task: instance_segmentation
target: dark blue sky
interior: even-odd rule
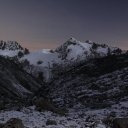
[[[16,40],[26,47],[30,48],[32,50],[44,48],[54,48],[59,45],[66,41],[66,40],[72,36],[79,40],[84,41],[88,39],[94,41],[101,43],[106,43],[110,45],[118,46],[124,49],[128,49],[128,0],[0,0],[0,40]]]

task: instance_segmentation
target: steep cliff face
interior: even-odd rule
[[[33,77],[27,73],[21,68],[20,64],[17,64],[13,62],[14,61],[6,58],[4,58],[0,56],[0,96],[11,98],[10,97],[18,98],[18,97],[20,98],[25,97],[32,94],[35,91],[41,87],[41,84]]]

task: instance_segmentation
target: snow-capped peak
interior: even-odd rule
[[[23,50],[23,49],[20,44],[17,43],[19,42],[13,41],[5,41],[1,40],[0,43],[0,49],[5,50],[14,50],[12,51],[19,50]]]
[[[39,50],[41,51],[32,52],[29,54],[27,54],[22,57],[21,57],[20,61],[23,62],[26,60],[30,63],[29,64],[34,66],[34,68],[32,72],[31,71],[31,69],[28,69],[28,73],[29,72],[33,73],[35,75],[42,71],[45,75],[44,75],[47,81],[51,76],[51,69],[57,65],[62,65],[64,66],[72,64],[77,62],[78,63],[84,60],[84,61],[88,61],[90,59],[102,57],[113,54],[118,54],[119,51],[120,53],[120,49],[107,46],[107,45],[95,43],[91,41],[87,41],[85,42],[79,41],[74,38],[70,38],[64,43],[60,46],[55,49],[51,50],[47,49]]]
[[[6,42],[4,41],[0,41],[0,55],[11,57],[18,56],[18,59],[19,57],[21,61],[28,60],[30,64],[36,66],[36,67],[40,67],[39,71],[47,68],[48,69],[52,68],[55,65],[53,64],[58,64],[62,65],[69,64],[76,62],[76,61],[79,62],[84,60],[87,61],[90,59],[102,57],[113,54],[119,54],[122,52],[121,49],[112,47],[110,47],[104,44],[100,44],[90,41],[89,40],[85,42],[79,41],[72,37],[73,38],[68,39],[67,41],[57,48],[53,50],[45,49],[35,52],[31,52],[29,55],[27,50],[21,47],[18,43],[14,41],[10,41]]]
[[[56,47],[55,52],[59,53],[60,58],[62,58],[62,60],[76,61],[77,60],[84,60],[82,59],[86,60],[90,58],[100,57],[107,56],[109,54],[119,54],[120,51],[121,53],[121,49],[112,47],[110,47],[107,45],[103,44],[99,44],[88,40],[84,42],[79,41],[74,38],[71,38],[68,40],[63,44],[57,48]]]
[[[0,43],[0,55],[7,57],[16,57],[17,56],[21,58],[21,56],[22,58],[24,54],[28,54],[29,52],[29,50],[25,48],[22,47],[18,42],[14,41],[5,41],[1,40]]]

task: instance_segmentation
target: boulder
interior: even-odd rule
[[[128,118],[115,118],[113,121],[113,128],[128,128]]]
[[[4,125],[2,124],[0,124],[0,128],[3,128]]]
[[[46,125],[57,125],[57,122],[54,120],[47,120]]]
[[[22,122],[22,120],[16,118],[12,118],[6,122],[3,126],[2,128],[24,128],[24,126]]]

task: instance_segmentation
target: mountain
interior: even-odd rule
[[[14,41],[5,41],[1,40],[0,43],[0,55],[7,57],[20,57],[18,58],[23,57],[24,54],[28,54],[29,52],[29,50],[25,48],[22,47],[18,42]]]
[[[5,56],[12,57],[16,57],[22,62],[25,60],[29,61],[30,65],[36,66],[35,67],[39,70],[48,70],[53,67],[54,63],[55,64],[63,65],[81,61],[83,60],[87,60],[86,61],[90,59],[103,57],[108,55],[112,55],[114,54],[116,55],[121,54],[122,50],[116,47],[112,47],[104,44],[100,44],[93,42],[87,40],[86,42],[82,42],[75,39],[75,38],[71,38],[68,40],[63,44],[55,49],[52,50],[48,49],[44,49],[39,51],[33,52],[28,52],[30,51],[26,48],[23,48],[20,44],[15,41],[10,41],[4,42],[6,41],[0,41],[0,55]]]
[[[55,52],[59,53],[59,55],[62,59],[63,60],[74,61],[87,60],[93,58],[103,57],[108,55],[109,54],[119,54],[118,51],[122,49],[120,49],[115,47],[111,47],[104,44],[100,44],[93,42],[87,40],[86,42],[82,42],[75,39],[75,38],[71,38],[59,47],[56,50],[55,48]]]
[[[26,127],[37,127],[39,128],[43,126],[46,127],[55,127],[52,125],[46,126],[49,124],[56,124],[57,127],[73,127],[77,128],[84,127],[82,128],[90,127],[101,128],[101,127],[105,128],[105,125],[100,124],[106,123],[107,125],[111,123],[110,120],[116,117],[128,117],[128,91],[128,52],[123,53],[121,49],[114,47],[108,46],[104,44],[100,44],[89,41],[84,42],[78,41],[73,37],[54,50],[44,49],[40,51],[28,53],[28,51],[21,47],[18,43],[14,42],[7,42],[1,43],[0,70],[0,111],[4,108],[13,109],[10,111],[4,111],[0,113],[0,122],[4,122],[13,117],[21,118]],[[96,126],[98,121],[100,122],[99,126]],[[48,110],[49,110],[55,113],[46,112]],[[27,107],[31,105],[35,105],[36,106]],[[45,76],[45,82],[43,81]],[[14,108],[18,106],[18,109]],[[62,118],[61,116],[57,114],[61,114]],[[11,105],[13,108],[10,108]]]
[[[68,40],[63,44],[55,49],[52,50],[44,49],[42,51],[32,52],[29,54],[23,57],[22,59],[27,59],[30,63],[30,64],[42,66],[46,67],[50,65],[51,68],[54,62],[59,64],[64,63],[69,61],[70,62],[83,60],[87,60],[92,58],[96,58],[106,56],[110,54],[119,54],[123,51],[120,49],[115,47],[111,47],[104,44],[98,44],[93,42],[85,41],[87,42],[82,42],[78,41],[74,38],[71,38]],[[38,61],[42,61],[43,62],[39,64]]]
[[[78,63],[82,61],[87,61],[90,59],[96,58],[100,58],[109,55],[113,55],[113,54],[117,55],[122,53],[122,50],[118,48],[114,47],[111,47],[104,44],[100,44],[89,41],[83,42],[77,40],[73,38],[71,38],[68,40],[63,44],[55,49],[51,50],[47,49],[44,49],[40,51],[32,52],[29,54],[23,56],[20,60],[23,62],[26,60],[30,63],[29,64],[34,66],[32,74],[38,74],[38,73],[42,71],[45,79],[47,80],[51,79],[52,75],[51,70],[55,67],[53,66],[59,65],[63,66],[70,65],[77,62]],[[29,69],[25,69],[30,73]],[[37,76],[39,75],[35,75]]]
[[[29,51],[27,48],[23,48],[20,44],[15,41],[10,41],[4,42],[6,41],[0,41],[0,55],[11,57],[18,57],[21,61],[26,60],[28,60],[30,64],[36,66],[40,67],[44,67],[51,68],[55,63],[57,64],[61,64],[70,63],[83,60],[88,60],[93,58],[97,58],[115,54],[116,55],[121,54],[122,50],[116,47],[112,47],[104,44],[100,44],[93,42],[87,40],[86,42],[82,42],[75,39],[75,38],[71,38],[68,40],[63,44],[55,49],[51,50],[49,49],[45,49],[38,51],[29,53]]]

